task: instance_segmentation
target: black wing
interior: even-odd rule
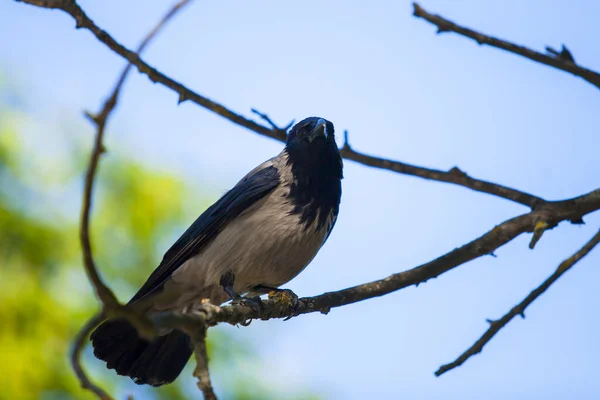
[[[183,263],[196,254],[220,232],[224,227],[228,223],[257,201],[272,191],[280,183],[279,174],[276,168],[271,165],[255,172],[253,171],[233,188],[225,194],[202,214],[197,219],[165,254],[161,263],[151,275],[142,287],[130,301],[130,303],[136,302],[152,292],[160,288],[176,269],[180,267]]]

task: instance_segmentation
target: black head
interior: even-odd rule
[[[305,148],[306,149],[315,142],[315,146],[326,144],[331,144],[335,146],[334,127],[331,122],[319,117],[309,117],[294,125],[288,134],[287,139],[287,147],[293,146]]]
[[[291,167],[295,182],[292,186],[290,194],[296,205],[296,212],[301,213],[303,221],[309,225],[319,216],[318,227],[322,226],[327,218],[328,213],[332,212],[337,215],[341,195],[342,161],[334,136],[334,127],[331,122],[319,117],[309,117],[296,124],[290,131],[287,138],[286,149],[288,157],[288,163]]]
[[[294,125],[287,136],[286,149],[289,161],[300,174],[317,177],[330,176],[341,179],[342,169],[342,163],[340,154],[335,141],[334,131],[334,127],[331,122],[319,117],[309,117]]]
[[[307,173],[317,175],[335,173],[334,169],[340,169],[341,176],[341,158],[335,140],[334,131],[334,127],[331,122],[319,117],[309,117],[295,124],[289,132],[287,137],[286,148],[290,161],[296,165]]]

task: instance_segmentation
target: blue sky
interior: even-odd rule
[[[282,124],[315,114],[333,121],[339,133],[348,128],[352,146],[359,151],[443,170],[456,165],[471,175],[521,189],[551,200],[572,197],[599,187],[598,132],[599,90],[571,75],[450,34],[436,35],[434,26],[413,17],[409,1],[195,2],[162,33],[143,56],[149,63],[202,94],[248,116],[254,106]],[[221,327],[254,341],[267,366],[265,379],[278,386],[308,387],[332,399],[386,398],[443,399],[591,399],[600,397],[597,361],[600,356],[597,283],[600,278],[600,250],[592,253],[529,308],[526,320],[514,320],[476,357],[438,379],[432,374],[438,366],[454,359],[486,329],[486,318],[499,318],[594,234],[600,224],[600,214],[587,217],[585,227],[564,225],[546,234],[533,252],[525,235],[497,251],[497,258],[487,257],[469,263],[421,286],[339,309],[326,316],[308,315],[288,321],[255,322],[248,328]],[[287,286],[300,295],[314,295],[380,278],[426,262],[476,237],[506,219],[527,211],[524,207],[460,187],[417,179],[346,162],[341,212],[334,232],[311,266]],[[217,197],[255,165],[281,151],[280,143],[258,136],[188,102],[178,107],[176,94],[133,73],[109,128],[107,146],[116,153],[135,157],[153,167],[181,174],[192,187]],[[24,87],[36,114],[50,126],[81,119],[81,109],[96,110],[125,64],[87,32],[74,30],[74,21],[62,12],[43,10],[12,2],[0,3],[1,61],[16,84]],[[581,65],[600,68],[596,32],[600,3],[592,1],[545,0],[461,1],[426,0],[420,6],[465,25],[539,50],[565,42]],[[170,6],[170,1],[80,1],[90,18],[131,49]],[[80,125],[82,138],[91,140],[92,129],[85,122]]]

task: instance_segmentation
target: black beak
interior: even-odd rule
[[[324,119],[320,118],[317,122],[317,123],[314,129],[309,133],[308,138],[309,142],[311,142],[318,137],[324,137],[326,140],[328,136],[326,121]]]

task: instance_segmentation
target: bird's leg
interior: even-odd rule
[[[253,287],[251,291],[258,293],[267,293],[270,300],[273,300],[284,305],[288,306],[292,312],[292,316],[296,316],[300,305],[299,297],[290,289],[284,289],[272,287],[265,285],[258,285]],[[286,320],[292,317],[290,315]]]
[[[235,279],[235,276],[231,270],[229,270],[221,276],[220,280],[220,284],[224,291],[230,298],[233,304],[241,304],[249,307],[258,313],[259,317],[261,316],[263,309],[262,301],[259,296],[251,297],[245,297],[235,293],[233,288]]]
[[[232,300],[233,300],[240,296],[235,294],[233,287],[235,278],[235,276],[231,270],[229,270],[222,275],[219,282],[224,291],[230,298]]]

